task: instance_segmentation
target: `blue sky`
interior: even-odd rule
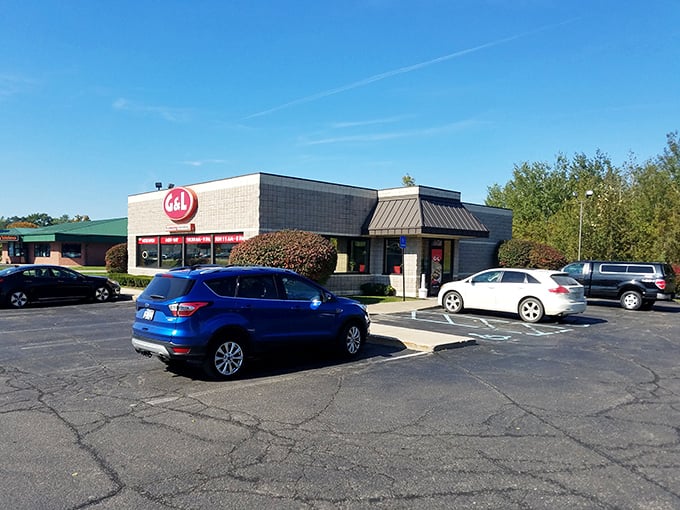
[[[245,1],[107,0],[0,0],[0,216],[11,216],[42,212],[55,216],[85,214],[96,220],[127,215],[127,195],[153,190],[155,181],[185,185],[260,171],[380,189],[400,186],[406,172],[419,184],[461,191],[464,202],[483,203],[489,186],[510,181],[514,166],[525,161],[553,162],[557,154],[605,152],[619,165],[633,152],[639,162],[663,152],[667,133],[680,129],[680,0],[345,0]]]

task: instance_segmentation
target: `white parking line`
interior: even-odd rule
[[[123,337],[108,337],[100,339],[86,340],[58,340],[36,343],[26,346],[22,346],[19,350],[43,349],[44,348],[61,347],[71,345],[85,345],[93,343],[113,342],[123,340],[129,340],[131,336],[125,336]]]
[[[163,398],[159,398],[145,401],[146,404],[151,405],[156,405],[171,402],[178,400],[179,400],[180,397],[161,397]]]
[[[428,354],[431,354],[431,352],[425,351],[422,351],[413,353],[409,354],[406,354],[401,356],[397,356],[379,360],[375,362],[378,363],[393,361],[412,357],[420,356]]]

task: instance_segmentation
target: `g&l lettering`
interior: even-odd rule
[[[190,189],[181,187],[177,187],[168,191],[163,202],[164,210],[167,216],[174,221],[178,222],[186,220],[192,217],[195,213],[197,206],[197,199],[195,193]]]

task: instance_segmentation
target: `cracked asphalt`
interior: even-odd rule
[[[0,335],[3,351],[0,369],[0,500],[5,509],[139,509],[260,508],[329,509],[333,508],[680,509],[680,304],[662,304],[647,312],[628,312],[604,303],[589,306],[586,314],[555,323],[525,324],[510,316],[474,314],[448,315],[437,309],[372,317],[376,322],[469,336],[476,341],[454,349],[425,354],[371,343],[358,361],[341,362],[325,351],[303,354],[293,352],[260,360],[241,381],[209,382],[193,369],[168,369],[158,360],[139,357],[129,345],[134,303],[124,301],[102,305],[84,304],[0,310]]]

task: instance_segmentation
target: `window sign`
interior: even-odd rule
[[[237,234],[215,234],[214,239],[214,243],[239,243],[244,241],[244,235],[241,233]]]

